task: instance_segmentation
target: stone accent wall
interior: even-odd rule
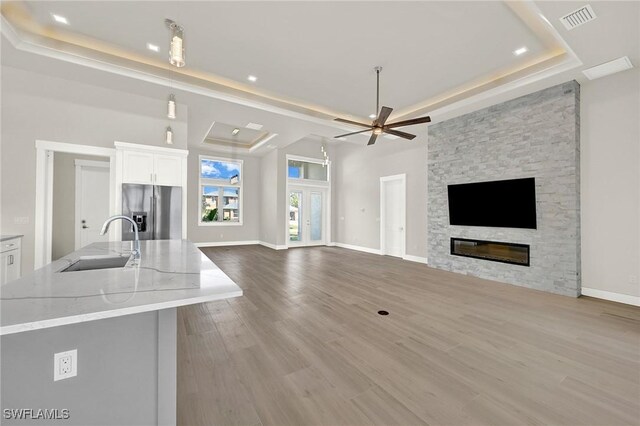
[[[572,81],[430,126],[428,148],[428,257],[430,266],[451,271],[536,289],[576,297],[580,295],[579,128],[579,83]],[[537,230],[524,229],[454,226],[449,225],[447,185],[465,183],[519,178],[536,177]],[[456,237],[527,244],[531,246],[529,267],[450,255],[450,237]]]

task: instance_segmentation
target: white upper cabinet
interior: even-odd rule
[[[183,159],[174,155],[154,154],[154,185],[173,186],[182,186],[182,167]]]
[[[150,184],[154,184],[154,167],[155,169],[154,159],[155,155],[151,153],[132,151],[123,151],[123,183]]]
[[[149,147],[117,142],[116,147],[120,150],[122,157],[122,183],[146,184],[168,186],[184,186],[186,171],[186,156],[187,151],[175,149]]]

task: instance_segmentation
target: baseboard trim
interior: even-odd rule
[[[256,243],[274,250],[281,250],[289,248],[285,245],[277,245],[270,243],[262,241],[260,241]]]
[[[582,287],[581,292],[582,295],[597,298],[616,302],[636,306],[640,306],[640,296],[635,296],[623,294],[596,289]]]
[[[372,254],[375,254],[380,255],[381,253],[379,249],[375,249],[366,247],[359,246],[335,242],[335,246],[352,250],[364,252]]]
[[[209,247],[230,246],[253,245],[257,245],[261,243],[256,240],[250,240],[248,241],[228,241],[208,242],[204,242],[194,243],[195,246],[199,248]]]
[[[422,257],[413,255],[406,255],[402,258],[405,260],[420,263],[424,264],[428,264],[428,260],[426,257]]]

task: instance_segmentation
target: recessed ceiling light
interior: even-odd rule
[[[252,82],[256,82],[257,81],[257,77],[253,75],[249,75],[247,78],[248,80]]]
[[[57,22],[60,23],[67,25],[69,24],[69,23],[66,17],[60,15],[54,14],[52,14],[53,19]]]
[[[528,48],[523,46],[524,47],[517,48],[519,49],[514,50],[513,54],[517,56],[519,56],[527,52],[528,50]]]
[[[378,116],[375,114],[371,114],[370,113],[369,118],[374,119]]]
[[[245,127],[249,129],[256,130],[261,130],[263,127],[263,125],[261,124],[249,122]]]
[[[240,130],[239,128],[234,128],[232,132],[233,137],[234,136],[238,134]]]
[[[151,43],[147,43],[147,45],[146,45],[148,49],[153,51],[155,52],[159,52],[159,46]]]

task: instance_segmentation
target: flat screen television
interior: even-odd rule
[[[450,224],[455,225],[537,229],[536,215],[535,178],[523,178],[519,179],[448,185],[448,200]]]

